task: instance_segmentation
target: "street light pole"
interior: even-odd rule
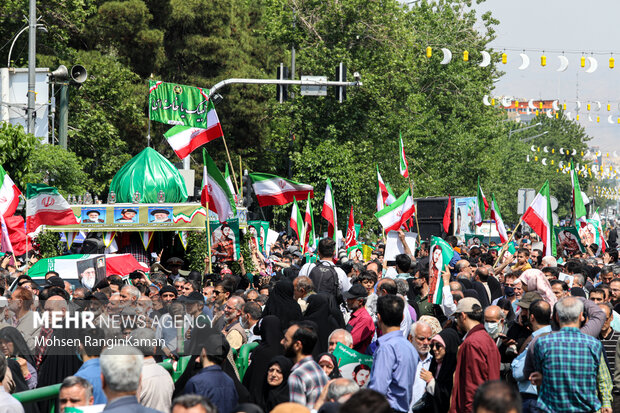
[[[27,94],[28,98],[27,115],[27,119],[28,133],[35,134],[35,115],[36,117],[35,107],[36,93],[35,95],[36,57],[36,27],[37,23],[36,14],[36,0],[29,0],[29,37],[28,68],[28,90]]]

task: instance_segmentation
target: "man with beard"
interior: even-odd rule
[[[418,321],[412,325],[410,334],[408,338],[413,345],[419,356],[419,361],[416,369],[415,380],[413,384],[411,410],[413,412],[421,410],[425,407],[424,400],[424,395],[426,391],[426,382],[420,376],[421,372],[429,370],[432,357],[430,354],[430,344],[433,336],[431,328],[428,324],[422,321]]]
[[[262,317],[262,308],[258,303],[254,302],[245,302],[243,309],[243,313],[240,320],[240,324],[246,333],[247,338],[248,338],[247,342],[250,343],[261,340],[261,336],[254,333],[254,328],[258,322]]]
[[[323,388],[328,383],[328,378],[321,367],[316,363],[312,357],[312,352],[318,339],[317,333],[314,327],[310,323],[300,322],[292,325],[288,328],[281,343],[284,348],[284,355],[292,359],[295,364],[292,368],[288,381],[290,402],[297,403],[312,409]]]
[[[474,395],[478,386],[487,381],[499,379],[500,365],[500,355],[497,347],[481,323],[483,319],[483,311],[479,301],[471,297],[465,297],[458,302],[456,312],[457,328],[467,336],[459,348],[457,359],[457,364],[454,377],[454,383],[451,400],[450,413],[467,412],[472,411]]]
[[[94,287],[96,279],[96,272],[94,267],[91,266],[87,268],[78,276],[82,285],[90,290]]]
[[[219,331],[223,329],[226,323],[226,320],[224,310],[225,304],[231,296],[234,289],[234,283],[230,278],[226,278],[216,284],[213,293],[215,296],[213,312],[214,317],[213,324],[214,328]]]
[[[224,310],[224,316],[226,321],[222,331],[232,348],[238,351],[241,346],[247,342],[247,336],[244,329],[241,325],[239,321],[243,311],[244,301],[240,296],[232,296],[226,303]]]
[[[31,291],[23,287],[17,287],[13,293],[9,304],[9,309],[14,313],[15,319],[14,325],[24,338],[30,350],[35,349],[35,339],[39,334],[41,329],[42,328],[35,323],[33,311],[31,309],[33,301],[33,295]]]

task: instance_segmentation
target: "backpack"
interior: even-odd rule
[[[324,261],[318,261],[309,274],[309,278],[313,281],[315,292],[320,293],[326,293],[336,297],[340,294],[338,276],[334,266]]]

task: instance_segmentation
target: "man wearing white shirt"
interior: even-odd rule
[[[419,356],[419,361],[417,365],[414,384],[413,383],[412,398],[410,412],[415,412],[421,410],[424,406],[424,395],[426,391],[426,382],[420,376],[421,370],[429,370],[432,357],[430,353],[430,344],[433,336],[431,328],[428,324],[422,321],[419,321],[412,324],[408,339],[414,346]]]

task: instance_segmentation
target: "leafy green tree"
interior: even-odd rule
[[[32,169],[32,165],[30,158],[34,151],[38,139],[32,134],[26,133],[21,125],[14,126],[6,122],[0,122],[0,163],[12,179],[21,190],[25,190],[28,174]]]
[[[82,194],[88,190],[93,186],[92,179],[82,170],[82,161],[72,152],[65,149],[60,146],[43,144],[37,142],[34,150],[28,160],[30,172],[25,176],[24,181],[32,183],[45,183],[58,188],[61,193],[65,194]]]

